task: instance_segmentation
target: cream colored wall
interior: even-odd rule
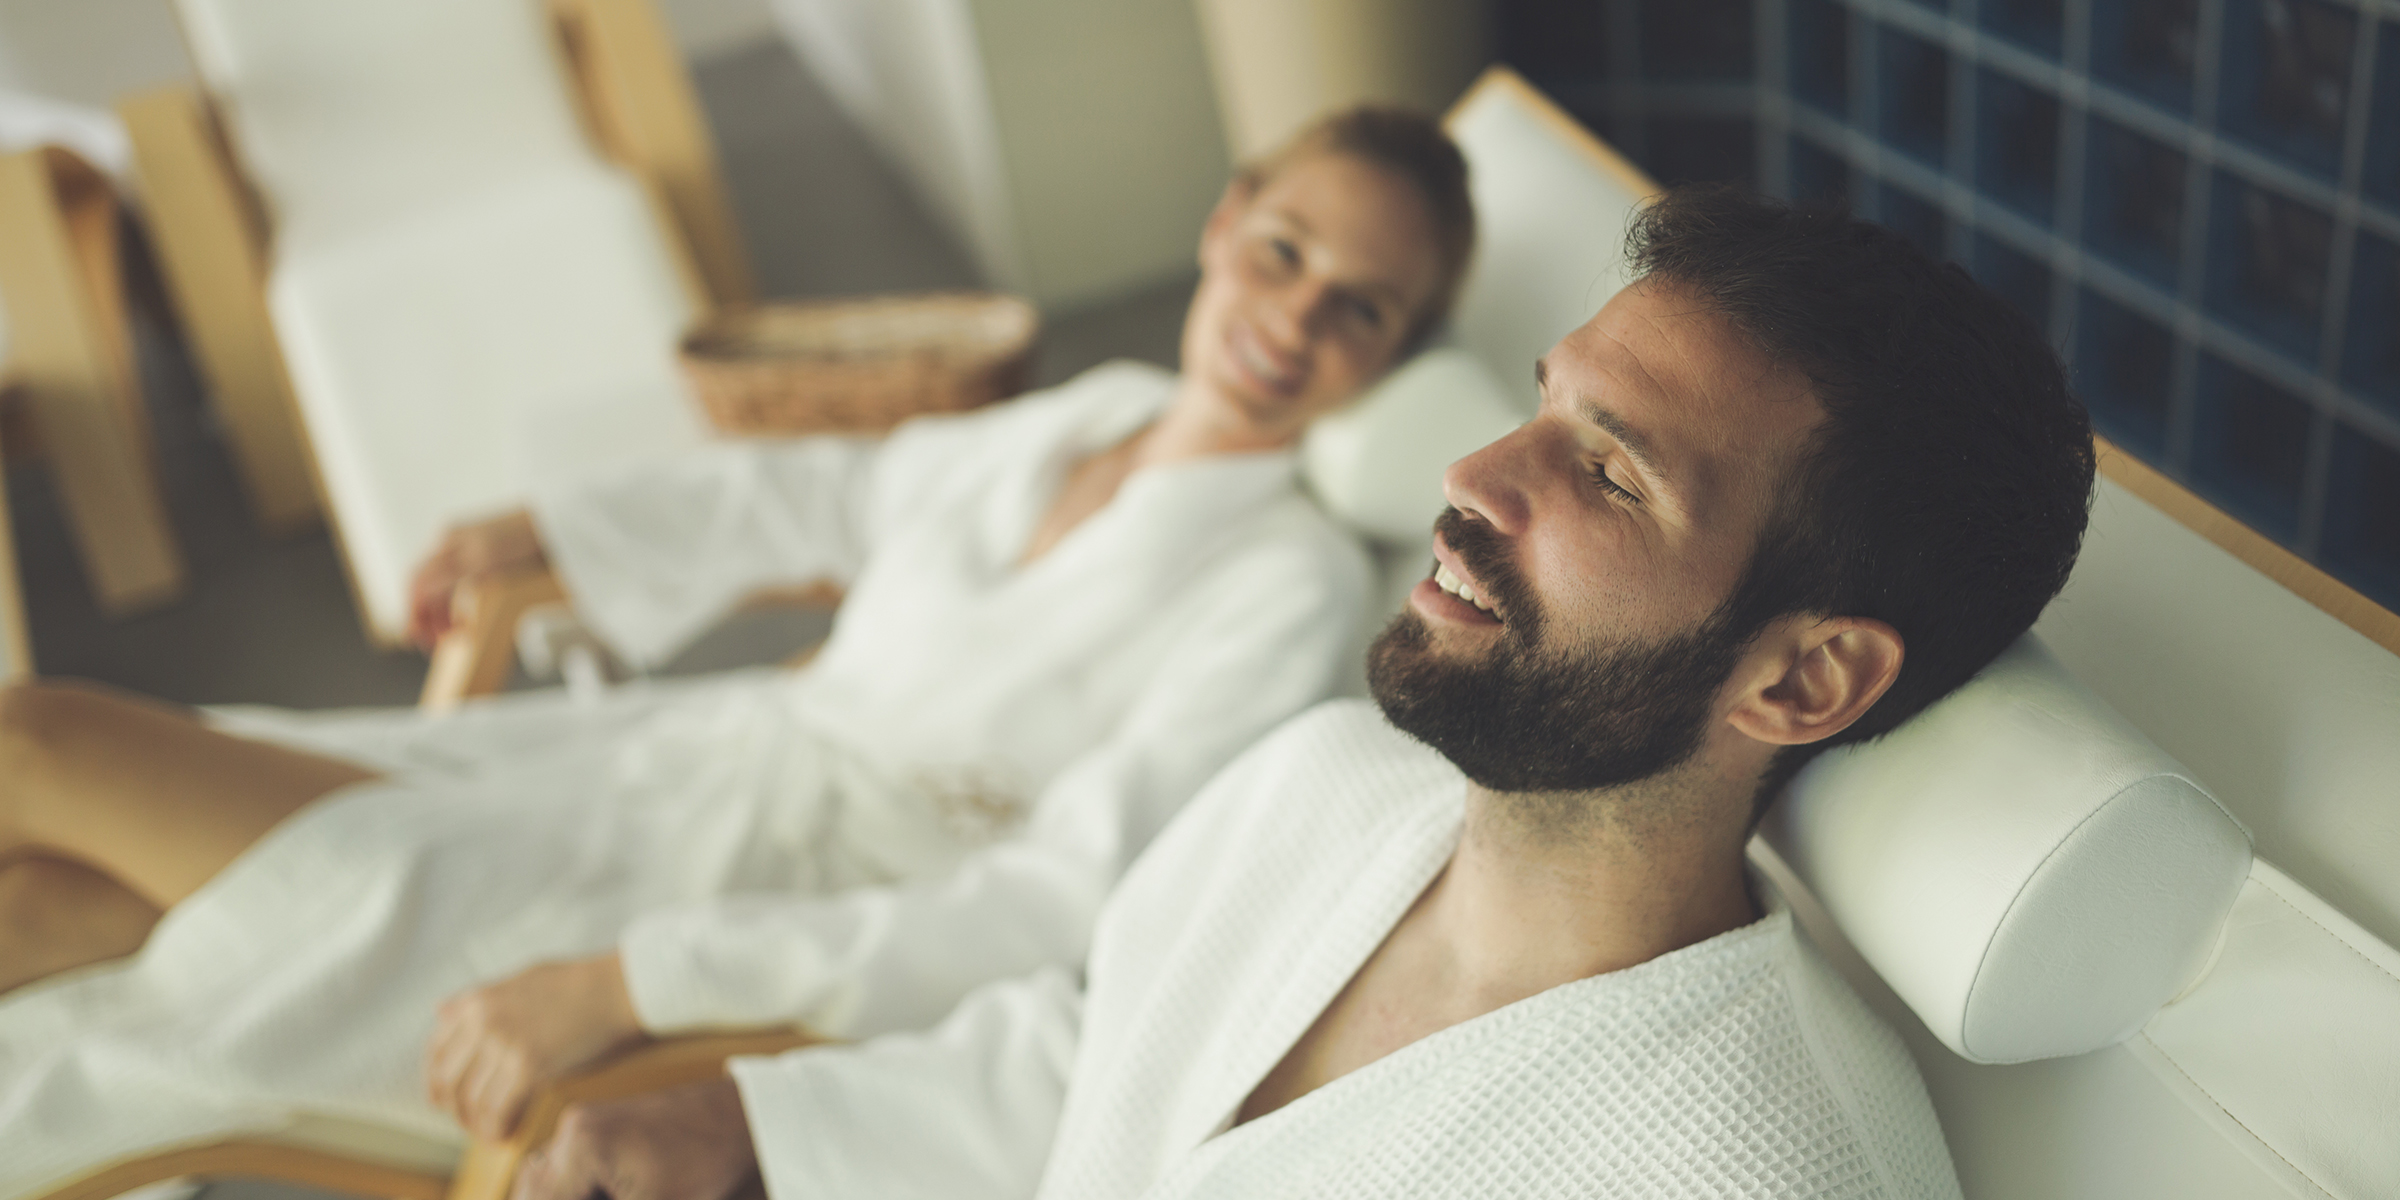
[[[964,0],[774,0],[773,14],[788,44],[844,111],[911,184],[935,217],[960,240],[986,278],[1010,287],[1026,275],[1016,239],[1013,205],[1000,164],[1000,144],[972,13]]]
[[[1048,308],[1074,308],[1181,274],[1190,269],[1199,227],[1229,172],[1213,93],[1190,0],[773,0],[778,21],[795,50],[967,247],[992,285],[1028,294]]]
[[[1483,0],[1193,0],[1204,34],[1231,150],[1238,160],[1272,149],[1321,112],[1365,101],[1400,103],[1435,113],[1447,108],[1489,60],[1491,41]]]
[[[1047,305],[1073,307],[1184,273],[1193,268],[1199,229],[1231,171],[1196,19],[1186,0],[975,0],[975,17],[1015,220],[1025,290]]]

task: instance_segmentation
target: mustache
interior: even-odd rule
[[[1487,596],[1503,614],[1510,633],[1530,643],[1538,635],[1542,615],[1516,566],[1512,547],[1485,521],[1471,520],[1454,507],[1448,507],[1435,520],[1434,529],[1443,542],[1475,578],[1479,592]]]

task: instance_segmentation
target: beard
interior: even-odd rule
[[[1653,778],[1690,760],[1704,742],[1715,699],[1752,636],[1731,629],[1721,610],[1668,637],[1568,647],[1547,645],[1545,616],[1515,568],[1498,534],[1449,510],[1435,527],[1500,611],[1509,615],[1497,643],[1479,658],[1449,658],[1434,651],[1430,630],[1419,613],[1406,609],[1379,635],[1368,652],[1371,693],[1392,725],[1438,751],[1480,787],[1502,793],[1552,793],[1596,790]]]

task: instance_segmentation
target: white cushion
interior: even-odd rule
[[[578,162],[596,162],[573,106],[540,0],[334,0],[178,0],[177,7],[200,74],[216,101],[247,174],[265,197],[280,245],[297,236],[314,240],[328,223],[351,229],[442,197],[468,194],[520,174],[538,174]]]
[[[1465,99],[1445,123],[1470,166],[1470,191],[1478,214],[1479,243],[1453,318],[1455,338],[1507,380],[1530,380],[1533,363],[1567,333],[1587,322],[1623,284],[1622,241],[1630,216],[1653,187],[1621,163],[1607,160],[1594,139],[1521,82],[1511,76],[1488,79]],[[1527,386],[1524,415],[1530,416],[1532,390]]]
[[[1464,350],[1444,347],[1424,351],[1344,409],[1316,421],[1302,440],[1304,478],[1327,510],[1362,533],[1387,543],[1414,546],[1428,540],[1433,520],[1446,505],[1441,480],[1448,465],[1514,429],[1521,422],[1520,405],[1478,357]]]
[[[596,166],[561,170],[450,206],[430,206],[368,234],[284,248],[269,283],[269,305],[354,579],[374,630],[388,640],[401,630],[408,574],[447,524],[517,503],[537,483],[695,446],[704,434],[676,373],[673,344],[692,310],[642,193],[622,174]]]
[[[2169,757],[2074,679],[2030,634],[1963,687],[1879,741],[1829,752],[1807,767],[1769,814],[1761,833],[1799,876],[1876,971],[1950,1049],[1975,1062],[2002,1063],[2082,1054],[2128,1037],[2202,972],[2250,865],[2245,831]]]

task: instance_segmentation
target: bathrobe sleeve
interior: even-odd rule
[[[1200,583],[1195,618],[1173,645],[1150,685],[1103,743],[1074,760],[1041,794],[1021,831],[976,852],[946,877],[819,896],[748,895],[651,914],[633,923],[619,945],[637,1013],[653,1033],[798,1021],[829,1037],[852,1038],[931,1025],[979,983],[1082,961],[1100,903],[1128,863],[1206,780],[1265,731],[1329,693],[1363,610],[1368,570],[1363,551],[1309,511],[1310,536],[1255,539]]]
[[[1080,1027],[1082,997],[1075,978],[1053,967],[1028,977],[989,985],[973,993],[935,1030],[731,1062],[770,1197],[895,1196],[1026,1197],[1034,1195],[1058,1127]]]
[[[853,578],[871,550],[873,480],[884,443],[870,438],[824,436],[716,444],[670,463],[538,494],[530,506],[545,549],[584,622],[622,656],[641,667],[663,661],[761,587]]]

